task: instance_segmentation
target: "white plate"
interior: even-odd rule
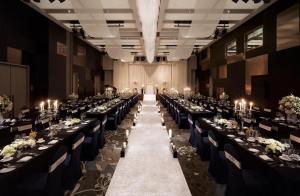
[[[54,144],[58,142],[58,140],[53,140],[49,142],[47,143],[49,144]]]
[[[239,143],[243,143],[244,141],[239,138],[238,138],[234,139],[234,140]]]
[[[50,148],[47,146],[42,146],[37,149],[39,150],[44,150]]]
[[[32,160],[32,156],[26,156],[22,158],[17,161],[18,162],[26,162],[30,160],[31,158]]]
[[[250,142],[255,142],[255,138],[254,137],[250,137],[246,140]]]
[[[279,159],[286,161],[292,161],[292,159],[287,155],[282,155],[278,157],[281,158]]]
[[[44,139],[40,140],[40,139],[36,141],[36,143],[40,143],[38,144],[43,143],[46,141]]]
[[[228,137],[233,138],[236,136],[234,135],[229,134],[228,136],[227,134]]]
[[[266,161],[275,161],[273,159],[266,155],[259,155],[260,158]]]
[[[9,161],[13,160],[13,157],[5,157],[1,159],[0,162],[4,163]]]
[[[260,152],[259,151],[258,149],[252,148],[247,149],[251,152],[256,153]]]
[[[12,171],[16,169],[14,167],[10,167],[8,168],[2,168],[0,171],[0,173],[7,173]]]

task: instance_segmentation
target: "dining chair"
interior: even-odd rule
[[[210,147],[208,137],[208,131],[200,126],[200,124],[198,120],[195,121],[195,126],[194,131],[195,135],[196,145],[197,153],[201,159],[201,160],[205,161],[210,159]]]
[[[188,123],[190,131],[190,135],[189,142],[193,147],[196,147],[197,145],[197,141],[195,133],[195,127],[194,122],[191,115],[189,113],[188,118]]]
[[[256,170],[251,169],[247,169],[243,167],[243,163],[240,156],[239,152],[235,149],[233,145],[229,144],[225,144],[224,149],[227,164],[228,172],[227,185],[225,193],[225,196],[262,196],[271,195],[270,183],[268,179],[260,172]]]
[[[82,144],[84,140],[84,134],[82,133],[78,133],[74,140],[73,140],[71,148],[70,147],[69,152],[65,161],[64,162],[63,181],[64,188],[67,190],[69,190],[73,189],[76,184],[81,177],[82,176],[82,172],[80,164],[80,160],[82,147]]]
[[[225,156],[223,148],[224,147],[221,141],[217,137],[214,133],[212,130],[208,131],[208,138],[210,146],[210,159],[209,166],[208,170],[210,174],[214,180],[217,184],[226,184],[227,180],[227,168]]]
[[[119,112],[117,109],[113,114],[109,114],[107,118],[107,129],[110,130],[116,130],[118,126],[118,121],[117,123],[118,119]]]
[[[39,173],[35,173],[25,177],[21,179],[21,180],[16,186],[16,195],[22,195],[39,196],[43,195],[44,196],[63,196],[64,194],[64,190],[62,184],[62,179],[63,163],[65,160],[67,156],[67,149],[64,145],[58,148],[58,149],[53,155],[50,160],[48,167],[48,171],[47,172]]]
[[[81,160],[84,161],[91,161],[95,159],[98,154],[98,137],[100,129],[100,128],[99,124],[96,124],[93,128],[86,133],[83,143],[82,147]]]
[[[98,134],[97,145],[99,149],[104,147],[105,143],[105,129],[107,121],[107,116],[105,116],[100,123],[101,123],[100,126],[100,130]]]

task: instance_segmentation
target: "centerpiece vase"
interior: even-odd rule
[[[286,118],[288,124],[289,123],[295,124],[297,121],[297,114],[286,114]]]

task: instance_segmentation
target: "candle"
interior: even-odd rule
[[[250,112],[252,110],[253,102],[251,102],[249,103],[250,107]]]
[[[128,138],[129,134],[129,130],[127,128],[126,133],[126,138]]]
[[[50,100],[50,99],[47,100],[48,104],[48,109],[50,110],[51,109]]]
[[[242,104],[243,103],[239,102],[239,110],[242,110]]]
[[[43,112],[44,110],[44,104],[43,100],[40,104],[40,111]]]
[[[54,110],[57,111],[58,109],[58,101],[56,99],[53,104]]]
[[[236,99],[234,103],[235,104],[234,109],[238,109],[237,108],[238,101]]]
[[[126,142],[123,142],[123,148],[125,149],[127,145]]]
[[[169,129],[169,138],[172,138],[172,129]]]

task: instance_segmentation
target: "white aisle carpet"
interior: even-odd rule
[[[137,125],[132,130],[129,137],[129,142],[125,157],[120,159],[113,176],[106,194],[108,196],[141,196],[145,195],[150,196],[190,196],[191,194],[178,161],[178,159],[174,159],[169,148],[169,138],[166,129],[161,126],[161,119],[159,114],[155,105],[155,95],[145,95],[141,112],[138,116]]]

